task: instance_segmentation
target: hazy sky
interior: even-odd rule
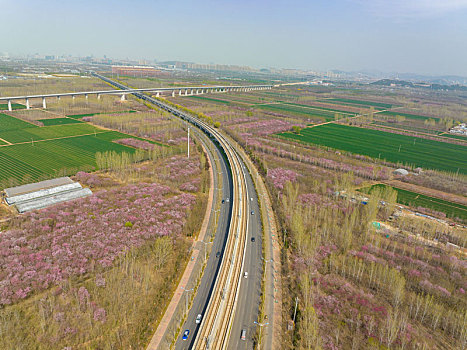
[[[454,74],[467,76],[467,0],[211,0],[164,0],[80,0],[0,0],[0,51],[15,54],[35,53],[60,55],[64,54],[138,58],[246,65],[257,67],[301,68],[320,70],[334,69],[351,70],[371,69],[386,72],[410,72],[426,74]]]

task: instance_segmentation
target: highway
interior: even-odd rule
[[[261,290],[261,282],[263,270],[262,261],[262,229],[257,194],[253,182],[249,173],[245,171],[247,184],[249,202],[250,206],[249,211],[249,221],[247,239],[247,245],[244,263],[244,271],[248,271],[248,278],[243,278],[239,293],[235,317],[233,322],[229,340],[228,349],[253,349],[254,344],[253,340],[256,330],[256,326],[253,322],[258,320]],[[246,340],[241,340],[241,331],[246,328]],[[250,214],[253,210],[254,215]],[[254,242],[251,241],[254,236]]]
[[[176,342],[175,349],[191,349],[195,340],[199,326],[195,321],[198,314],[205,315],[206,310],[220,266],[223,255],[229,228],[232,209],[232,195],[233,193],[231,173],[227,163],[220,150],[216,146],[215,150],[216,154],[209,154],[211,157],[211,164],[215,164],[214,158],[220,159],[220,163],[221,169],[214,168],[213,171],[220,170],[222,174],[221,190],[224,203],[221,204],[216,232],[211,251],[204,273],[186,320],[182,328],[182,331]],[[187,329],[191,330],[187,341],[182,341],[182,332]]]
[[[226,200],[221,208],[219,225],[205,272],[184,326],[181,330],[190,329],[188,340],[183,341],[180,336],[176,344],[176,349],[203,349],[207,347],[215,349],[234,349],[251,348],[255,327],[253,322],[257,320],[260,296],[260,284],[262,271],[261,256],[262,246],[257,198],[252,181],[243,163],[229,143],[217,130],[203,122],[160,101],[135,91],[136,96],[150,102],[195,125],[208,135],[217,146],[217,155],[222,161],[223,192]],[[107,78],[97,75],[100,78],[122,89],[126,87]],[[241,329],[247,329],[247,340],[240,340]],[[198,314],[204,315],[201,324],[196,324],[195,319]],[[248,272],[248,278],[244,278],[244,272]],[[253,243],[251,237],[256,237]]]

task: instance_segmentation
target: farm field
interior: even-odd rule
[[[113,140],[127,138],[132,136],[112,131],[100,133],[95,136],[93,135],[81,136],[37,142],[33,144],[29,143],[0,147],[0,162],[2,166],[0,169],[0,182],[13,178],[20,181],[27,176],[32,180],[36,180],[48,175],[52,175],[63,169],[75,170],[83,166],[92,167],[96,167],[95,154],[99,152],[111,151],[133,153],[136,149],[112,142]]]
[[[367,155],[373,158],[385,159],[390,162],[406,164],[417,167],[467,174],[467,147],[463,146],[403,135],[394,134],[380,131],[335,124],[328,124],[310,128],[302,129],[299,135],[290,132],[278,134],[282,137],[307,143],[311,143],[342,150],[357,154]]]
[[[410,206],[415,208],[420,207],[427,208],[436,211],[445,213],[448,218],[459,218],[465,221],[467,220],[467,206],[457,203],[451,202],[441,199],[398,188],[383,184],[377,184],[370,187],[360,189],[360,191],[369,194],[377,188],[383,189],[387,187],[393,188],[397,193],[397,202],[404,205]]]
[[[72,118],[52,118],[50,119],[39,119],[38,121],[42,123],[44,126],[61,125],[68,124],[72,124],[81,123],[80,121]]]
[[[432,119],[436,119],[436,117],[432,117],[420,115],[405,113],[394,111],[383,111],[381,112],[376,112],[378,113],[374,116],[381,115],[383,115],[394,116],[394,117],[398,115],[403,116],[409,119],[425,120]]]
[[[37,126],[14,117],[4,114],[0,113],[0,138],[2,137],[1,134],[5,131],[15,130],[27,128],[36,128]]]
[[[10,130],[4,132],[0,131],[0,138],[13,143],[29,142],[34,141],[63,137],[73,136],[89,134],[102,131],[102,129],[97,128],[89,124],[79,123],[78,124],[56,125],[41,127],[37,127],[25,128],[17,130]]]
[[[467,142],[467,136],[461,135],[452,134],[448,132],[441,132],[443,133],[439,133],[438,136],[447,137],[451,138],[456,139],[462,140]]]
[[[12,108],[13,110],[20,109],[26,109],[26,106],[21,104],[13,103],[12,104]],[[8,110],[8,104],[0,104],[0,110]]]
[[[361,100],[348,99],[344,98],[328,98],[330,99],[325,99],[321,100],[321,102],[325,102],[337,104],[346,104],[362,106],[370,107],[372,106],[377,108],[388,109],[393,107],[393,105],[391,104],[377,102]]]
[[[332,117],[336,113],[351,115],[355,115],[355,113],[349,112],[345,112],[341,110],[334,109],[325,107],[317,106],[303,104],[281,101],[282,104],[287,105],[296,106],[301,108],[314,110],[318,112],[322,112],[327,114],[325,115],[331,115],[330,113],[326,113],[326,111],[332,112]]]
[[[133,138],[141,140],[143,139],[115,131],[110,131],[70,118],[60,118],[39,120],[48,126],[40,127],[8,115],[0,114],[0,177],[0,183],[5,183],[11,179],[21,182],[39,180],[54,175],[63,170],[68,174],[72,174],[83,167],[87,169],[96,167],[95,153],[110,151],[133,153],[135,148],[115,143],[114,140]],[[154,144],[161,144],[151,141],[143,140]]]
[[[419,126],[410,125],[385,122],[377,121],[373,121],[371,125],[382,127],[384,128],[395,129],[403,131],[410,131],[423,133],[427,134],[431,134],[434,136],[439,136],[440,132],[437,130],[433,130]]]
[[[284,91],[283,92],[265,91],[263,91],[259,92],[263,95],[266,95],[271,96],[275,98],[280,98],[297,99],[298,95],[291,94]]]
[[[236,105],[243,106],[248,105],[252,108],[280,113],[288,113],[307,118],[318,118],[322,121],[330,121],[335,119],[335,114],[338,113],[341,115],[352,116],[356,113],[346,112],[330,108],[313,106],[309,105],[276,100],[274,101],[267,100],[263,101],[252,100],[251,96],[241,96],[241,99],[236,94],[234,99],[231,95],[224,95],[223,99],[200,96],[188,96],[189,99],[208,102],[216,104],[229,105]]]
[[[282,104],[270,104],[264,105],[258,105],[254,107],[256,108],[275,112],[284,113],[289,113],[296,114],[309,117],[317,117],[325,121],[329,121],[334,120],[334,113],[343,113],[339,111],[333,112],[316,108],[316,109],[312,107],[308,106],[301,107],[294,105],[286,104],[288,105]]]

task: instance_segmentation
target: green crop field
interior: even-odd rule
[[[21,104],[12,103],[12,108],[13,110],[20,109],[26,109],[26,106]],[[0,110],[8,110],[8,104],[0,104]]]
[[[5,131],[16,130],[28,128],[37,128],[37,126],[8,115],[0,113],[0,138],[2,138],[1,134]]]
[[[81,123],[79,120],[71,118],[54,118],[52,119],[43,119],[37,120],[40,122],[45,126],[60,125],[68,124],[72,124]]]
[[[308,118],[317,117],[326,121],[334,120],[334,113],[343,113],[348,114],[345,112],[337,111],[331,112],[333,111],[323,110],[315,107],[293,104],[285,103],[283,104],[270,104],[258,105],[254,108],[273,111],[273,112],[297,114],[303,116],[310,117]]]
[[[96,167],[95,154],[99,152],[112,151],[134,153],[134,148],[118,144],[112,141],[125,138],[133,138],[142,139],[115,131],[108,131],[77,120],[66,118],[47,119],[41,120],[46,123],[57,124],[57,122],[68,123],[40,127],[7,115],[0,114],[0,147],[0,176],[0,183],[8,184],[10,179],[14,179],[20,182],[28,182],[40,180],[57,174],[61,172],[72,174],[79,169]],[[9,145],[5,140],[14,144]]]
[[[3,165],[0,168],[0,182],[10,178],[14,178],[21,181],[27,175],[33,181],[38,179],[46,175],[52,175],[63,169],[76,169],[85,166],[96,166],[95,157],[96,152],[114,151],[132,153],[136,150],[126,146],[111,142],[112,140],[131,137],[128,135],[110,131],[99,134],[74,137],[30,143],[0,147],[0,163]]]
[[[467,135],[452,134],[448,132],[440,132],[442,133],[438,133],[438,136],[446,137],[451,138],[462,140],[467,142]]]
[[[80,119],[84,117],[92,116],[97,115],[102,113],[88,113],[86,114],[80,114],[72,115],[68,115],[65,117],[76,119]]]
[[[342,98],[330,98],[332,99],[327,99],[321,100],[321,102],[325,102],[337,104],[346,104],[362,106],[370,107],[372,106],[378,108],[388,109],[393,107],[393,105],[391,104],[376,102],[370,101],[358,100]]]
[[[412,132],[418,132],[427,134],[431,134],[434,136],[439,136],[440,132],[437,130],[433,130],[426,128],[423,127],[404,124],[392,123],[375,120],[372,123],[372,125],[383,127],[383,128],[396,129],[403,131]]]
[[[273,97],[280,98],[297,99],[297,97],[300,95],[296,95],[284,92],[276,92],[268,90],[264,90],[266,91],[260,91],[255,93],[257,94],[268,95]]]
[[[376,118],[378,115],[383,115],[394,116],[394,117],[398,115],[403,116],[409,119],[425,120],[430,119],[439,119],[435,117],[430,117],[426,116],[403,113],[395,111],[382,111],[384,112],[379,112],[375,114]]]
[[[397,202],[401,204],[416,208],[421,207],[426,208],[445,213],[448,218],[459,218],[463,220],[467,220],[467,206],[437,198],[393,187],[392,188],[397,191]],[[370,194],[374,189],[379,188],[383,189],[390,186],[383,184],[377,184],[370,187],[364,188],[359,191]]]
[[[434,169],[451,172],[456,172],[467,174],[467,146],[453,144],[380,131],[336,124],[332,123],[315,127],[302,129],[299,135],[290,132],[278,134],[282,137],[307,143],[311,143],[377,158],[385,159],[390,162],[407,164],[428,169]]]
[[[305,109],[313,110],[315,114],[316,113],[323,113],[320,115],[327,116],[334,116],[335,113],[338,113],[349,116],[353,116],[357,114],[356,113],[350,112],[324,107],[318,106],[306,105],[289,102],[287,102],[281,101],[282,104],[287,105],[296,106]]]
[[[13,143],[29,142],[48,139],[73,136],[89,134],[97,132],[102,132],[102,130],[89,124],[81,123],[76,124],[58,125],[41,127],[27,128],[18,130],[0,131],[0,138]]]

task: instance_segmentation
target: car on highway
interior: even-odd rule
[[[190,331],[189,329],[186,329],[183,334],[182,340],[183,338],[183,340],[187,340],[189,335]]]
[[[222,204],[226,203],[225,202],[224,198],[223,200],[222,198]]]
[[[246,329],[242,329],[241,336],[241,340],[244,340],[245,342],[246,338]]]
[[[254,211],[251,211],[251,215],[254,215]]]
[[[229,203],[229,198],[226,198],[226,202]]]
[[[202,319],[202,314],[198,314],[196,318],[196,324],[200,324]]]
[[[219,258],[221,254],[222,253],[218,252],[216,254],[216,258]]]
[[[248,278],[248,272],[244,272],[244,278]]]
[[[251,237],[251,242],[255,242],[255,237]]]

